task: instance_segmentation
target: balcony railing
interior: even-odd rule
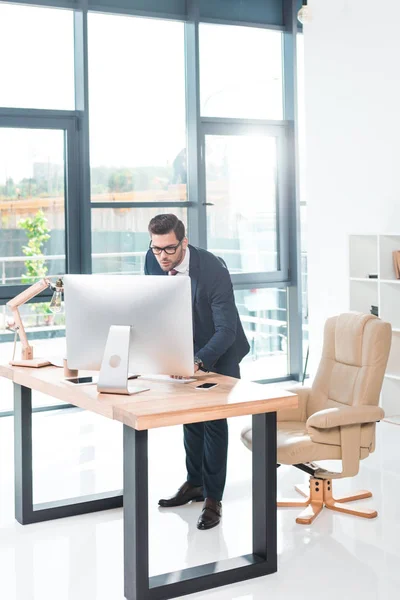
[[[1,265],[1,285],[21,283],[22,275],[11,277],[7,276],[6,268],[12,263],[24,263],[28,260],[31,262],[37,261],[52,262],[65,260],[65,255],[40,255],[36,256],[18,256],[0,257]],[[92,259],[121,259],[134,258],[138,259],[138,265],[132,270],[124,270],[123,274],[140,274],[144,272],[144,262],[147,251],[133,251],[129,252],[116,252],[92,253]],[[211,253],[222,257],[236,255],[245,256],[250,261],[252,257],[267,256],[272,258],[276,257],[276,251],[253,249],[232,249],[219,248],[210,250]],[[244,271],[240,269],[234,268],[230,268],[231,274],[238,274]],[[106,274],[120,274],[121,270],[114,271],[107,270]]]

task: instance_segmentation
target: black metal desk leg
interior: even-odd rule
[[[257,415],[253,415],[252,432],[252,454],[253,476],[252,482],[253,512],[253,553],[266,561],[270,572],[277,572],[277,524],[276,505],[277,501],[276,464],[276,412]]]
[[[148,534],[148,462],[147,458],[148,442],[148,431],[137,431],[124,424],[123,437],[124,484],[124,581],[125,597],[129,600],[147,600],[149,596],[149,557]]]
[[[32,389],[14,383],[14,459],[15,481],[15,518],[22,525],[93,512],[122,507],[123,497],[121,490],[66,499],[33,505],[33,479],[32,456]]]
[[[253,417],[253,554],[184,569],[173,573],[167,573],[149,578],[148,511],[148,469],[147,456],[148,442],[147,431],[137,431],[124,425],[124,532],[125,594],[126,600],[165,600],[273,573],[277,570],[276,483],[276,413],[257,415]]]
[[[14,446],[15,494],[15,516],[18,522],[22,524],[32,523],[33,497],[32,470],[32,398],[31,389],[15,384],[14,385]]]

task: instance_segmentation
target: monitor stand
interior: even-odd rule
[[[132,326],[111,326],[109,332],[101,366],[97,388],[99,393],[120,394],[129,395],[148,390],[149,388],[140,386],[136,386],[130,389],[128,387],[129,354],[130,348]]]

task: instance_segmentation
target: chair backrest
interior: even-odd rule
[[[391,325],[372,315],[356,313],[345,313],[328,319],[325,325],[323,351],[318,371],[311,392],[307,407],[307,417],[320,410],[343,405],[378,405],[380,393],[390,351],[391,341]]]

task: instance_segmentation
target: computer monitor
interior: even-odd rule
[[[157,374],[191,376],[194,371],[192,309],[191,288],[190,278],[185,276],[165,277],[155,276],[96,275],[66,275],[64,279],[64,290],[66,325],[67,365],[69,369],[101,370],[104,353],[110,342],[109,334],[111,326],[130,326],[130,343],[126,350],[129,355],[129,372],[142,375]],[[117,360],[115,355],[123,354],[123,338],[118,338],[118,331],[123,328],[112,328],[117,330],[117,336],[114,340],[114,349],[110,355],[110,365]]]

